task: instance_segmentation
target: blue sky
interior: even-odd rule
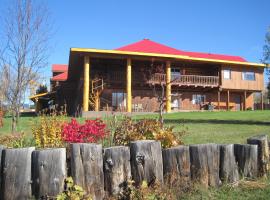
[[[112,49],[146,38],[183,50],[215,53],[244,56],[248,61],[259,62],[262,57],[262,47],[264,44],[265,34],[270,23],[270,17],[269,12],[270,4],[270,0],[228,0],[224,1],[216,0],[166,0],[135,0],[131,1],[125,0],[72,0],[47,0],[48,4],[55,27],[55,33],[52,39],[52,48],[49,63],[68,63],[69,48],[74,47],[82,47]],[[45,75],[49,78],[50,74],[50,66],[47,67]],[[3,2],[8,2],[8,0],[3,0],[0,10],[4,6]]]

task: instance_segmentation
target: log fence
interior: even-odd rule
[[[10,149],[0,146],[0,199],[4,200],[23,199],[48,199],[55,196],[59,193],[64,190],[64,181],[66,177],[71,176],[76,184],[82,187],[95,200],[101,200],[106,196],[117,195],[122,192],[127,188],[129,180],[133,180],[136,185],[140,185],[144,180],[149,185],[157,183],[158,184],[182,182],[184,185],[193,182],[200,183],[206,187],[217,187],[224,183],[237,183],[242,176],[254,179],[258,177],[266,177],[269,172],[269,144],[268,137],[264,135],[250,138],[247,141],[248,144],[202,144],[186,146],[179,146],[166,149],[162,149],[159,141],[145,140],[131,142],[130,146],[119,146],[104,148],[99,144],[70,144],[69,148],[39,149],[37,150],[33,147],[26,148]]]

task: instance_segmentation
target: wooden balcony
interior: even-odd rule
[[[218,87],[219,85],[219,77],[217,76],[208,76],[190,75],[182,75],[174,76],[172,75],[171,79],[171,83],[172,85],[185,86],[193,86],[198,87],[196,86],[209,87]],[[156,73],[150,78],[149,83],[152,84],[165,84],[166,76],[166,74],[158,73]]]

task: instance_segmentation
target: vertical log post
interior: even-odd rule
[[[230,92],[231,91],[227,90],[227,111],[231,110],[230,109]]]
[[[130,146],[131,160],[131,166],[132,178],[137,186],[141,185],[142,181],[145,181],[150,185],[157,183],[163,183],[163,166],[162,155],[161,144],[159,141],[147,140],[143,140],[141,141],[137,141],[131,142]]]
[[[126,77],[126,90],[127,96],[126,107],[126,111],[128,112],[132,112],[132,71],[131,60],[129,57],[127,60]]]
[[[257,145],[248,145],[250,144],[245,145],[239,144],[235,144],[234,147],[234,152],[236,159],[236,161],[238,164],[240,175],[251,178],[256,178],[258,173],[258,163],[257,159],[258,155],[258,149]]]
[[[90,61],[89,56],[85,56],[84,59],[84,76],[83,93],[83,111],[88,111],[89,109],[89,94],[90,88],[89,84],[90,78]]]
[[[32,155],[32,174],[33,186],[32,188],[34,196],[38,199],[43,198],[54,197],[64,190],[64,180],[66,177],[66,148],[56,148],[52,149],[38,150],[34,151]]]
[[[102,146],[99,144],[95,144],[78,143],[70,145],[71,153],[71,175],[73,179],[75,184],[80,186],[95,200],[103,199],[104,195],[104,180],[103,167]]]
[[[2,175],[1,173],[2,179],[1,181],[2,185],[0,195],[1,199],[8,200],[14,200],[29,199],[32,197],[31,182],[31,155],[35,148],[33,146],[28,148],[12,149],[4,149],[2,155],[2,164],[3,162]]]
[[[247,139],[247,143],[250,144],[257,145],[258,147],[258,175],[262,177],[267,177],[267,173],[268,175],[270,165],[269,160],[269,151],[268,140],[268,136],[266,135],[261,135],[253,137]]]
[[[218,91],[218,110],[220,110],[220,91]]]
[[[105,190],[108,194],[109,195],[118,195],[127,189],[129,179],[130,180],[131,180],[131,176],[130,157],[130,152],[129,147],[120,146],[116,146],[116,147],[105,148],[104,151],[104,155],[103,159],[104,165],[104,182]]]
[[[169,185],[175,184],[179,184],[184,186],[188,185],[191,179],[190,166],[190,160],[189,147],[187,146],[180,146],[171,148],[165,149],[164,148],[162,152],[163,162],[163,166],[164,176],[165,182],[171,184]]]
[[[261,110],[264,110],[264,105],[263,92],[261,92]]]
[[[245,112],[247,108],[246,105],[247,92],[245,90],[244,93],[244,110]]]
[[[222,182],[229,183],[234,183],[238,181],[239,179],[239,175],[238,168],[235,157],[234,152],[234,146],[233,144],[230,144],[226,145],[220,145],[220,178]]]
[[[166,112],[169,113],[171,112],[171,65],[170,61],[167,61],[166,64]]]
[[[191,145],[190,148],[191,173],[191,176],[192,180],[198,182],[202,184],[206,187],[211,186],[215,187],[220,185],[219,172],[220,154],[219,150],[219,146],[216,144],[200,144],[198,145]]]

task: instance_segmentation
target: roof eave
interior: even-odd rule
[[[243,65],[247,66],[262,67],[266,67],[266,65],[261,63],[247,62],[232,61],[213,59],[203,58],[199,58],[195,57],[178,55],[164,54],[152,53],[134,52],[130,51],[110,50],[101,49],[87,48],[72,48],[71,47],[70,52],[94,53],[105,54],[128,55],[126,56],[138,56],[155,57],[173,59],[186,60],[195,61],[210,62],[228,64]]]

